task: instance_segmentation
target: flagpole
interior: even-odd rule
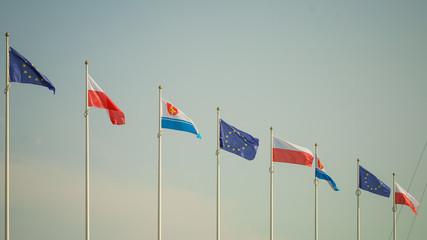
[[[162,175],[161,166],[161,139],[162,131],[161,124],[162,106],[162,102],[161,93],[162,87],[163,86],[159,85],[159,127],[158,136],[157,136],[159,140],[158,143],[158,240],[162,240],[161,233],[162,228],[161,230],[162,224],[161,226],[162,221],[161,220],[162,206],[161,204],[162,196],[161,194],[162,186],[161,179],[162,181],[161,173]]]
[[[216,231],[217,240],[220,240],[220,139],[219,141],[220,135],[220,109],[221,108],[217,107],[217,149],[216,153],[217,157],[217,200],[217,220],[216,225],[217,233]]]
[[[357,189],[355,194],[357,195],[357,240],[360,240],[360,211],[359,198],[361,193],[360,188],[360,186],[359,167],[360,169],[359,164],[360,160],[358,158],[357,160]]]
[[[314,184],[315,186],[315,240],[319,239],[318,238],[318,187],[319,181],[315,174]],[[317,166],[318,161],[317,156],[317,143],[315,143],[315,166]],[[316,172],[316,167],[315,169]]]
[[[392,207],[393,215],[393,236],[394,240],[396,240],[396,212],[397,208],[396,210],[395,197],[395,173],[393,173],[393,209]]]
[[[9,89],[10,85],[9,68],[9,33],[5,33],[6,39],[6,87],[4,92],[5,94],[5,240],[9,240],[9,184],[9,130]]]
[[[270,136],[271,144],[270,155],[271,163],[269,171],[270,173],[270,240],[273,240],[273,175],[274,171],[273,160],[273,127],[270,127],[271,133],[271,138]]]
[[[89,117],[88,96],[88,61],[85,61],[86,69],[86,90],[85,113],[84,115],[86,119],[86,174],[86,179],[85,177],[86,187],[85,185],[86,191],[85,209],[86,217],[86,240],[90,240],[90,218],[89,195],[89,165]]]

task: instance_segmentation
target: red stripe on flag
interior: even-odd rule
[[[396,192],[395,193],[395,203],[397,204],[408,205],[413,211],[416,215],[418,215],[412,203],[404,193]]]
[[[120,125],[125,124],[125,118],[124,114],[111,100],[104,92],[95,91],[91,90],[88,90],[88,105],[94,107],[100,108],[107,109],[110,117],[111,122],[116,125]]]
[[[273,161],[276,162],[281,162],[297,164],[303,165],[311,167],[313,160],[314,159],[312,155],[306,152],[296,151],[292,150],[288,150],[276,148],[273,148]]]

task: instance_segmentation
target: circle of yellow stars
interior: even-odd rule
[[[370,188],[370,190],[378,190],[383,184],[381,181],[380,184],[378,187],[374,187],[367,185],[368,188]],[[369,183],[367,181],[367,176],[369,176],[369,173],[366,173],[365,180],[365,184]]]
[[[225,141],[225,142],[227,145],[227,148],[230,148],[233,150],[231,151],[235,151],[236,149],[236,148],[231,148],[232,147],[228,144],[227,144],[228,142],[227,138]],[[245,143],[245,147],[237,148],[237,150],[238,151],[244,150],[247,145],[247,143]],[[232,133],[236,133],[236,132],[234,129],[233,132],[229,131],[230,136]],[[244,137],[244,135],[241,135],[245,142],[247,142],[247,141]],[[229,136],[227,135],[224,137],[229,138]],[[240,132],[237,132],[237,134],[240,134]]]
[[[26,60],[25,63],[22,65],[24,69],[27,67],[28,62]],[[24,70],[24,74],[26,74],[29,72],[26,70]],[[33,80],[35,81],[39,81],[39,80],[37,77]],[[33,77],[30,75],[28,75],[28,78],[30,79]],[[39,79],[43,82],[44,80],[43,78]],[[35,68],[33,64],[30,65]]]

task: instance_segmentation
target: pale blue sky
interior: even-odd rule
[[[157,205],[157,157],[158,85],[163,85],[163,97],[172,102],[195,122],[202,136],[201,140],[188,133],[165,130],[163,140],[163,240],[215,239],[216,159],[216,107],[221,107],[221,115],[227,122],[261,139],[257,158],[250,162],[226,152],[221,153],[222,239],[269,239],[269,128],[273,125],[276,136],[313,150],[317,141],[322,162],[341,190],[334,193],[326,182],[319,182],[319,239],[356,239],[356,160],[391,187],[393,171],[400,185],[407,189],[427,138],[427,18],[425,1],[76,1],[3,1],[0,10],[0,32],[3,36],[0,62],[1,76],[5,76],[5,32],[11,33],[10,45],[31,61],[57,87],[56,95],[44,87],[13,83],[10,91],[11,231],[11,239],[57,240],[84,239],[84,132],[85,60],[89,60],[89,74],[126,115],[126,126],[112,126],[104,109],[90,109],[91,197],[91,239],[156,239]],[[294,240],[312,239],[314,234],[314,168],[278,163],[275,175],[275,239]],[[392,228],[392,200],[362,191],[361,200],[362,239],[387,239]],[[427,157],[424,155],[410,192],[419,201],[426,182]],[[421,239],[426,235],[427,213],[422,202],[410,239]],[[398,239],[406,239],[413,216],[409,207],[404,206],[398,224]],[[4,217],[4,178],[0,177],[0,215]],[[2,125],[4,123],[4,97],[0,108]],[[4,138],[0,138],[0,146],[4,146]],[[4,225],[4,218],[0,218],[0,226]],[[0,237],[5,229],[0,227]]]

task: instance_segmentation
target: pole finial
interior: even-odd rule
[[[315,143],[315,147],[319,146],[317,145],[319,144]]]
[[[88,65],[88,61],[86,59],[85,64]]]
[[[217,111],[220,111],[220,107],[217,107]]]
[[[271,132],[273,129],[272,125],[270,128]]]
[[[393,176],[395,176],[395,173],[393,173]]]
[[[10,36],[8,32],[6,32],[5,35],[7,37],[9,37]]]
[[[360,162],[360,159],[358,157],[357,162]]]
[[[162,86],[160,84],[158,88],[161,90],[162,88]]]

